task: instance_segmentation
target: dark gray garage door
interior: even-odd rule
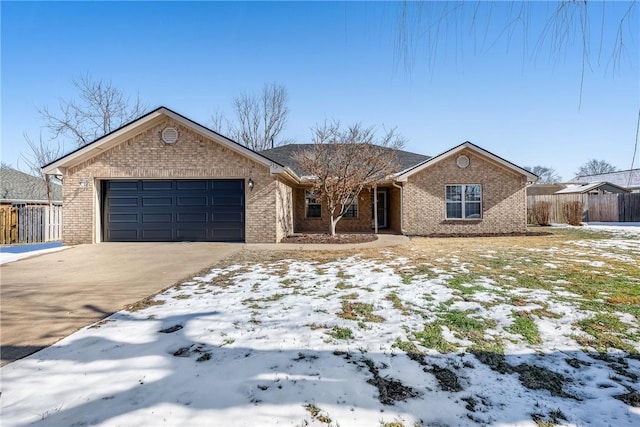
[[[103,240],[115,242],[140,241],[244,241],[244,180],[111,180],[102,182],[103,220]]]

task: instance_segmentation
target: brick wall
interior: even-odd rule
[[[394,233],[401,234],[401,198],[400,189],[393,187],[387,187],[388,219],[388,230]]]
[[[65,244],[95,243],[99,227],[97,214],[99,181],[104,179],[121,178],[150,179],[178,179],[182,178],[205,179],[252,179],[255,184],[253,191],[245,186],[245,202],[246,206],[245,231],[246,242],[276,242],[278,236],[276,221],[276,188],[287,185],[278,182],[269,172],[269,168],[243,156],[167,118],[163,119],[147,130],[68,170],[64,177],[63,186],[64,199],[63,236]],[[164,144],[160,138],[162,130],[169,125],[179,130],[179,140],[173,145]],[[88,181],[91,187],[86,191],[79,188],[82,180]]]
[[[293,201],[295,225],[295,232],[315,232],[330,233],[330,218],[326,203],[323,199],[321,214],[321,218],[305,218],[305,189],[298,188],[293,190]],[[358,218],[342,218],[338,223],[336,227],[336,232],[372,232],[371,207],[371,191],[365,189],[360,194],[358,198]]]
[[[408,234],[419,235],[442,234],[469,234],[526,232],[526,178],[509,170],[470,150],[464,150],[460,154],[464,154],[470,158],[470,165],[463,170],[455,165],[457,154],[446,158],[410,177],[405,184],[403,201],[404,215],[404,231]],[[482,218],[478,220],[447,220],[445,209],[445,187],[449,184],[482,184]]]
[[[279,242],[285,237],[293,233],[293,191],[291,187],[282,181],[277,181],[276,184],[276,241]]]

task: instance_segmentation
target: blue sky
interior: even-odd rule
[[[207,126],[216,110],[231,115],[231,99],[238,93],[259,91],[265,82],[280,82],[288,88],[290,117],[283,135],[299,142],[309,142],[313,124],[330,119],[396,128],[408,139],[405,149],[433,156],[467,140],[521,166],[552,166],[566,180],[582,165],[591,158],[606,160],[621,170],[630,168],[635,143],[640,97],[639,6],[623,28],[625,49],[616,68],[609,60],[617,22],[630,5],[623,2],[596,3],[590,12],[593,45],[580,99],[581,65],[580,39],[558,51],[548,41],[536,48],[551,3],[527,3],[527,38],[518,30],[499,37],[509,10],[507,3],[482,3],[475,25],[468,19],[458,19],[458,27],[441,28],[436,52],[430,58],[420,37],[416,37],[411,69],[405,68],[397,41],[400,3],[357,2],[237,2],[65,2],[1,2],[2,161],[17,166],[20,152],[27,152],[22,133],[27,132],[35,140],[44,124],[36,109],[47,106],[55,109],[59,98],[74,98],[72,78],[88,73],[96,79],[109,80],[128,94],[140,96],[150,109],[163,105]],[[605,8],[605,37],[600,50],[600,27],[603,4]],[[410,12],[419,7],[411,3]]]

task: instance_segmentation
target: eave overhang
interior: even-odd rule
[[[155,110],[84,146],[42,167],[43,173],[50,175],[64,175],[68,169],[90,159],[111,148],[147,130],[160,123],[167,117],[197,133],[220,144],[233,151],[269,168],[270,172],[275,174],[284,172],[287,168],[232,140],[193,121],[165,107],[161,107]]]
[[[539,179],[537,175],[502,158],[467,141],[447,151],[398,173],[395,177],[395,182],[406,182],[409,177],[437,163],[466,149],[470,150],[487,158],[504,168],[514,173],[522,175],[526,177],[528,183],[532,183]]]

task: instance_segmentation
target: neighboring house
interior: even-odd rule
[[[44,205],[49,204],[47,193],[46,185],[42,178],[36,177],[9,167],[2,166],[0,169],[0,204],[4,206],[27,205]],[[62,189],[60,185],[54,183],[52,186],[52,203],[59,205],[62,203]]]
[[[220,241],[275,242],[292,233],[306,231],[329,231],[325,202],[312,198],[307,191],[309,185],[291,160],[293,153],[302,146],[285,146],[257,153],[166,108],[161,107],[85,146],[43,167],[45,173],[63,176],[64,212],[64,243],[71,244],[111,241]],[[516,233],[526,232],[526,186],[536,180],[537,176],[469,142],[465,142],[433,158],[414,153],[400,152],[402,168],[388,180],[379,183],[374,191],[364,191],[350,210],[350,214],[338,223],[337,231],[372,232],[374,199],[376,203],[379,229],[412,235],[466,235]]]
[[[558,184],[534,184],[527,187],[526,192],[527,196],[551,195],[567,187],[567,184],[562,184],[556,183]]]
[[[583,184],[590,183],[605,182],[613,184],[626,189],[632,192],[640,192],[640,169],[632,169],[628,170],[614,172],[594,175],[576,176],[570,183],[579,183]]]
[[[556,192],[553,194],[584,194],[599,195],[606,194],[627,193],[631,191],[619,186],[608,182],[590,182],[592,183],[578,184],[567,184],[567,187]]]

